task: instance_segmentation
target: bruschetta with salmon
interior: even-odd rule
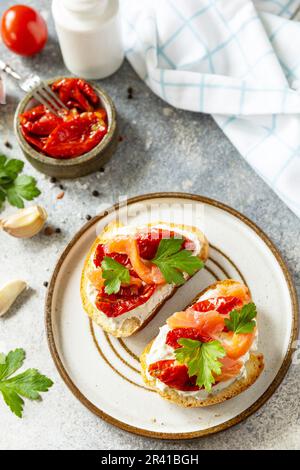
[[[107,332],[117,337],[128,337],[144,326],[154,317],[166,300],[172,296],[176,289],[203,267],[208,255],[208,243],[205,236],[198,228],[159,222],[138,227],[120,225],[115,223],[109,224],[94,242],[86,258],[81,279],[81,296],[84,308],[90,318]]]
[[[256,318],[257,313],[248,288],[240,282],[228,279],[214,284],[201,293],[186,310],[174,313],[160,330],[159,334],[146,348],[141,357],[142,375],[146,384],[157,391],[164,398],[184,407],[201,407],[220,403],[241,393],[254,383],[261,373],[264,366],[263,355],[256,352],[258,332]]]

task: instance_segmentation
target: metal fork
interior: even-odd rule
[[[31,92],[33,98],[37,101],[42,104],[50,111],[55,115],[60,116],[64,110],[69,110],[66,106],[52,90],[50,86],[42,80],[38,75],[32,74],[25,78],[23,78],[14,70],[7,64],[0,60],[0,69],[13,78],[17,81],[19,88],[20,88],[27,93]]]

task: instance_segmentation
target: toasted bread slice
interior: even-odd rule
[[[142,328],[155,316],[166,301],[173,296],[178,287],[175,286],[165,285],[158,287],[159,293],[157,302],[153,306],[153,301],[152,297],[140,307],[138,312],[134,309],[116,318],[110,318],[98,309],[88,294],[89,288],[88,272],[94,268],[93,263],[93,257],[96,249],[99,243],[104,243],[111,237],[113,233],[117,233],[119,227],[115,224],[110,224],[105,229],[98,237],[93,244],[87,256],[85,261],[81,279],[81,285],[80,289],[83,306],[86,312],[91,319],[105,331],[117,337],[128,337]],[[147,227],[151,228],[168,225],[169,229],[187,236],[190,233],[199,240],[200,251],[198,255],[201,260],[206,261],[209,247],[208,242],[204,234],[198,228],[174,224],[165,224],[161,222],[144,225],[143,228]]]
[[[252,385],[257,380],[264,368],[264,358],[262,354],[250,351],[249,358],[245,364],[245,372],[242,377],[237,379],[225,388],[215,393],[211,393],[205,398],[197,398],[189,394],[180,393],[175,389],[168,387],[161,391],[156,385],[156,379],[151,377],[147,373],[147,356],[151,349],[154,340],[147,345],[140,358],[141,366],[141,372],[144,382],[150,387],[154,389],[164,398],[178,405],[185,407],[204,407],[220,403],[240,394]],[[223,281],[219,281],[207,288],[198,295],[190,305],[190,306],[197,302],[204,294],[211,290],[213,290],[219,286],[233,286],[239,282],[229,279]]]

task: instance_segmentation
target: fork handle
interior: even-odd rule
[[[0,70],[4,71],[6,73],[12,77],[17,80],[21,80],[21,76],[7,64],[1,60],[0,61]]]

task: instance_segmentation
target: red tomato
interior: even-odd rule
[[[174,233],[166,230],[154,228],[140,233],[137,237],[137,241],[139,252],[139,254],[143,259],[150,260],[155,257],[161,239],[166,238],[170,238],[174,237]]]
[[[99,97],[95,92],[90,84],[85,81],[81,79],[73,78],[63,78],[63,79],[56,81],[52,86],[53,91],[57,93],[64,104],[69,108],[76,108],[83,112],[83,111],[99,111],[101,115],[101,118],[103,118],[104,114],[101,109],[98,110],[99,102],[100,102]]]
[[[158,228],[153,228],[149,230],[141,233],[137,235],[137,241],[139,252],[139,254],[143,259],[150,260],[155,257],[161,239],[166,238],[174,238],[176,232]],[[190,251],[194,249],[194,244],[190,240],[183,238],[183,243],[182,247]]]
[[[55,115],[46,109],[44,105],[40,105],[24,113],[20,117],[20,121],[24,129],[26,129],[28,132],[37,136],[47,136],[62,122],[62,118]]]
[[[96,307],[104,313],[108,317],[117,317],[145,303],[153,294],[155,290],[155,286],[149,286],[145,285],[140,287],[140,288],[136,286],[122,287],[118,293],[109,295],[102,290],[98,295],[96,301]]]
[[[193,305],[192,308],[193,310],[201,312],[207,312],[213,310],[225,315],[227,314],[237,307],[242,307],[243,303],[238,297],[230,296],[225,297],[224,295],[219,297],[213,298],[200,301]]]
[[[162,360],[157,362],[150,365],[148,371],[151,376],[158,379],[165,384],[170,387],[178,390],[185,391],[195,391],[199,390],[199,386],[196,385],[196,376],[189,377],[188,372],[186,365],[176,364],[174,360]]]
[[[65,121],[54,129],[51,133],[43,149],[46,154],[56,158],[71,158],[79,156],[89,151],[99,143],[107,132],[106,127],[103,127],[93,112],[89,113],[83,113],[75,117],[69,121]]]
[[[196,328],[176,328],[174,329],[169,331],[166,338],[166,344],[167,344],[175,349],[180,348],[181,346],[178,342],[179,339],[186,338],[203,342],[207,342],[211,340],[212,339],[210,336],[206,335],[202,335],[200,331]]]
[[[21,55],[28,56],[35,54],[43,48],[47,40],[48,35],[46,23],[40,14],[30,7],[23,5],[15,5],[4,12],[1,23],[1,34],[4,42],[7,47],[14,52]]]

